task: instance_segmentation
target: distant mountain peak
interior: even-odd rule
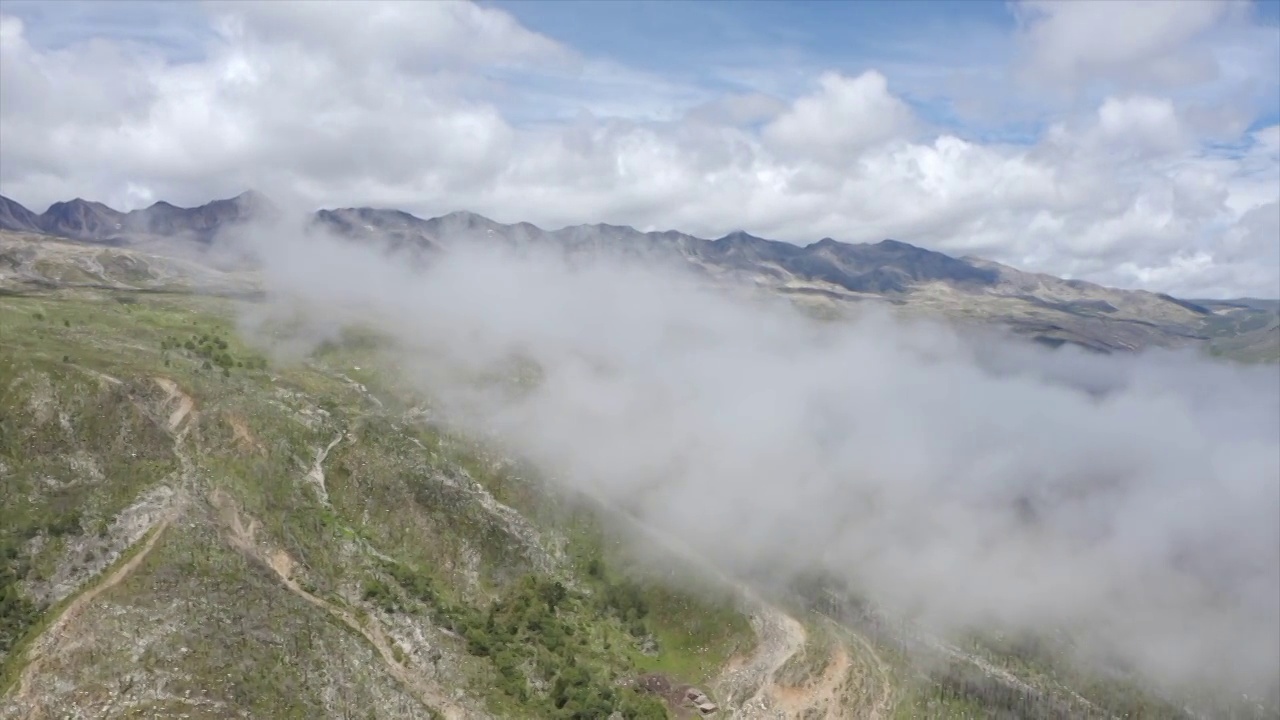
[[[100,202],[87,200],[79,197],[76,197],[69,201],[61,201],[53,203],[46,212],[46,213],[56,210],[61,210],[87,208],[100,211],[106,211],[117,214],[121,214],[120,212]]]
[[[480,214],[467,210],[457,210],[432,219],[427,222],[453,232],[461,230],[474,230],[479,229],[492,230],[500,225],[496,222]]]
[[[887,249],[923,250],[927,251],[927,249],[894,239],[889,238],[885,238],[874,245]]]
[[[437,220],[448,221],[454,223],[461,223],[469,225],[482,225],[487,226],[499,224],[489,218],[476,212],[466,210],[456,210],[436,218]]]
[[[19,203],[7,197],[0,196],[0,229],[21,232],[41,232],[39,217],[34,213]]]
[[[713,243],[731,245],[735,245],[748,244],[760,242],[767,242],[765,239],[751,234],[743,230],[735,230],[717,239],[712,241]]]
[[[254,189],[248,189],[231,199],[243,202],[264,203],[269,203],[270,201],[266,195]]]
[[[371,228],[384,228],[390,225],[425,225],[429,222],[404,211],[395,209],[364,207],[348,207],[346,208],[322,209],[316,213],[316,218],[324,221],[341,225],[351,223],[353,219],[358,220]]]

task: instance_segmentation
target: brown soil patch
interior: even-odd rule
[[[787,687],[776,684],[772,686],[771,693],[774,703],[774,709],[784,712],[786,717],[804,717],[841,718],[846,711],[841,691],[847,679],[851,666],[850,658],[844,647],[836,645],[822,674],[802,687]]]
[[[225,418],[233,431],[235,440],[238,445],[244,449],[261,454],[267,453],[261,443],[251,431],[243,417],[232,413],[226,413]]]
[[[166,404],[176,401],[177,405],[168,418],[168,427],[169,431],[175,431],[194,409],[194,401],[188,394],[184,393],[174,381],[167,378],[157,377],[155,381],[167,394]]]

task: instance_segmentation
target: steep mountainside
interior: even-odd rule
[[[435,416],[430,398],[402,385],[380,349],[389,341],[355,329],[290,362],[269,360],[259,343],[236,332],[235,318],[254,308],[242,277],[131,250],[0,232],[0,488],[0,718],[88,717],[209,718],[690,718],[705,714],[738,718],[1191,718],[1197,716],[1122,679],[1091,677],[1068,669],[1052,643],[988,639],[957,645],[887,620],[840,587],[815,577],[788,594],[763,596],[598,500],[564,492],[521,463],[453,432]],[[1278,718],[1276,708],[1250,701],[1196,698],[1217,717]],[[266,333],[287,341],[287,326]]]
[[[24,232],[41,232],[39,216],[17,203],[0,195],[0,230]]]
[[[127,215],[100,203],[87,201],[77,198],[71,201],[54,203],[42,214],[38,217],[38,225],[40,229],[51,234],[76,239],[112,241],[120,242],[125,229],[124,219]]]
[[[1,306],[0,400],[0,717],[596,717],[659,718],[681,701],[629,688],[644,672],[657,673],[674,687],[707,687],[733,652],[752,653],[754,637],[726,589],[660,580],[610,548],[589,502],[555,494],[477,446],[423,419],[426,406],[382,381],[364,338],[327,346],[301,364],[275,367],[231,331],[232,306],[216,298],[120,289],[33,289],[5,283]],[[139,265],[153,259],[129,254]]]

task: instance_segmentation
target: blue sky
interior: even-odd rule
[[[501,9],[519,19],[523,25],[591,54],[611,56],[629,64],[667,72],[691,62],[729,51],[777,51],[782,48],[828,65],[849,63],[845,69],[856,70],[869,59],[934,62],[967,47],[1001,38],[987,49],[995,56],[1007,53],[1008,37],[1017,26],[1013,4],[1004,0],[859,0],[851,3],[832,0],[793,0],[789,2],[762,0],[612,0],[603,3],[578,0],[484,0],[481,4]],[[1280,0],[1257,0],[1251,9],[1260,23],[1280,24]]]
[[[763,80],[786,88],[824,68],[855,74],[875,68],[889,75],[897,91],[926,119],[977,141],[1027,143],[1034,141],[1044,126],[1044,118],[1059,110],[1005,95],[998,88],[1013,86],[1018,54],[1014,36],[1019,22],[1014,4],[1003,0],[862,0],[855,2],[808,0],[777,2],[758,0],[620,0],[604,2],[573,0],[487,0],[481,4],[501,9],[519,19],[522,24],[589,55],[718,91],[759,90]],[[1256,22],[1280,34],[1280,0],[1261,0],[1249,8]],[[974,87],[983,87],[993,105],[981,113],[956,109],[955,95],[972,95]],[[1271,88],[1251,126],[1254,130],[1280,122],[1280,107],[1269,101],[1277,95]],[[1098,88],[1098,99],[1111,88]]]
[[[1014,16],[1001,0],[978,0],[950,3],[904,0],[893,3],[795,0],[790,3],[732,0],[706,1],[654,1],[622,0],[611,3],[583,3],[573,0],[553,0],[538,3],[516,0],[500,0],[489,3],[519,18],[522,24],[589,53],[613,56],[628,63],[669,70],[686,61],[713,56],[727,45],[769,50],[781,46],[828,61],[865,55],[908,57],[923,37],[937,35],[959,26],[979,27],[998,32],[1009,32],[1014,26]]]
[[[951,114],[938,94],[937,80],[959,66],[971,72],[994,72],[1008,57],[1015,18],[1004,2],[985,0],[966,2],[827,2],[817,1],[775,2],[728,0],[712,2],[649,2],[634,0],[595,3],[561,0],[542,2],[504,0],[484,3],[511,13],[527,26],[586,54],[717,91],[740,92],[759,90],[765,83],[780,94],[821,70],[838,70],[853,75],[873,67],[888,72],[904,83],[907,99],[925,114],[945,123]]]
[[[792,98],[822,70],[836,70],[852,75],[874,68],[889,76],[895,91],[929,122],[979,142],[1031,143],[1062,107],[1042,104],[1015,86],[1017,12],[1014,4],[1005,0],[860,0],[854,3],[831,0],[604,0],[481,0],[478,4],[507,12],[527,28],[553,38],[585,56],[684,85],[690,92],[721,93],[764,91]],[[202,22],[201,4],[134,0],[112,3],[78,0],[50,3],[31,0],[5,0],[5,11],[26,19],[32,44],[55,50],[91,38],[111,37],[142,43],[178,62],[199,60],[213,31]],[[1280,123],[1280,91],[1263,88],[1251,129]],[[544,76],[523,79],[528,88],[545,90],[530,97],[528,117],[538,119],[551,108],[546,95],[557,90]],[[1280,0],[1255,0],[1249,9],[1256,22],[1280,35]],[[958,96],[982,108],[956,105]],[[518,108],[511,108],[516,118],[526,115]]]
[[[517,0],[500,0],[486,3],[511,13],[527,26],[592,54],[611,55],[630,64],[661,70],[672,70],[692,59],[717,55],[728,48],[776,50],[782,48],[825,61],[871,56],[908,58],[922,49],[921,37],[938,37],[962,27],[1005,33],[1013,29],[1014,17],[1004,2],[997,0],[975,0],[968,2],[923,2],[916,0],[893,2],[845,2],[798,0],[791,2],[724,0],[713,2],[648,2],[635,0],[595,3],[561,0],[534,3]],[[942,48],[928,48],[930,58]]]
[[[594,222],[682,230],[711,238],[735,230],[803,244],[825,236],[856,243],[894,237],[951,254],[976,254],[1027,269],[1198,296],[1280,293],[1280,1],[1139,0],[827,2],[577,0],[160,2],[2,0],[0,84],[0,192],[38,210],[66,197],[92,197],[127,209],[155,201],[197,204],[255,187],[291,193],[312,207],[365,205],[403,209],[423,217],[467,209],[507,222],[528,221],[548,227]]]

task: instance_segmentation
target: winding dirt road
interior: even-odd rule
[[[807,641],[805,630],[799,621],[762,599],[749,588],[739,583],[733,583],[744,599],[758,643],[749,657],[729,663],[712,685],[717,696],[723,699],[723,710],[733,713],[734,718],[765,718],[786,717],[787,713],[773,710],[775,685],[774,678],[779,669],[804,648]]]
[[[781,688],[775,678],[778,672],[792,657],[804,650],[808,639],[804,626],[782,608],[765,599],[751,587],[727,575],[703,558],[665,534],[639,521],[618,508],[597,497],[604,504],[625,520],[650,543],[689,563],[705,577],[717,580],[737,593],[757,638],[757,643],[748,656],[733,658],[710,685],[725,716],[743,720],[814,717],[848,718],[843,691],[852,668],[852,659],[845,648],[839,647],[835,657],[817,683],[803,688]],[[892,703],[892,691],[887,666],[879,661],[880,693],[873,705],[872,718],[887,717]],[[880,661],[872,650],[869,655]]]
[[[869,720],[884,720],[892,715],[894,694],[891,668],[864,637],[827,618],[836,636],[824,669],[816,679],[799,687],[782,685],[777,679],[778,671],[797,653],[805,651],[806,631],[797,620],[774,605],[757,605],[753,623],[761,643],[748,660],[727,666],[715,686],[725,700],[725,708],[735,719],[790,719],[794,718],[836,720],[853,717]]]

